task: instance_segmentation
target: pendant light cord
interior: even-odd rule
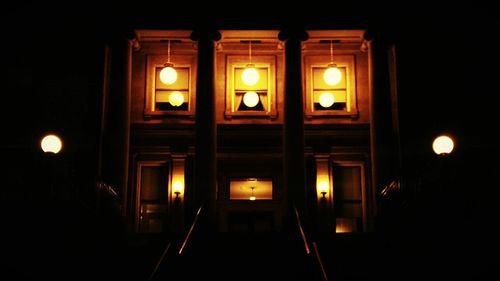
[[[251,40],[249,40],[249,62],[251,65],[252,61],[252,49]]]
[[[167,40],[167,63],[170,63],[170,40]]]
[[[333,40],[330,40],[330,61],[332,65],[333,63]]]

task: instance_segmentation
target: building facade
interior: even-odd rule
[[[394,51],[388,44],[364,30],[227,30],[209,31],[167,30],[135,30],[130,38],[122,38],[108,45],[105,54],[101,163],[100,177],[103,182],[112,186],[120,199],[120,210],[130,231],[141,233],[183,233],[200,207],[208,214],[209,225],[218,232],[266,232],[281,231],[295,209],[306,219],[314,230],[325,233],[374,231],[376,223],[378,195],[385,184],[396,177],[398,161],[398,126],[397,122]]]

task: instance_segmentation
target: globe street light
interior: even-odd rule
[[[48,172],[47,172],[49,180],[48,185],[49,183],[49,194],[50,198],[53,198],[55,194],[55,183],[54,166],[55,156],[61,151],[63,144],[61,139],[58,135],[54,134],[46,134],[40,142],[40,146],[42,150],[46,156],[48,163]]]
[[[53,134],[48,134],[43,137],[40,144],[43,151],[43,152],[56,154],[60,152],[62,148],[62,142],[60,138],[57,135]]]
[[[454,142],[452,138],[446,135],[440,135],[434,139],[432,146],[434,152],[438,155],[445,155],[449,154],[453,151],[454,147]]]

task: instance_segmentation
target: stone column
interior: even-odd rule
[[[215,113],[215,41],[219,40],[221,36],[219,32],[215,31],[200,30],[192,32],[191,39],[198,42],[198,61],[197,82],[196,105],[195,147],[194,170],[194,207],[196,211],[202,203],[204,205],[205,213],[208,214],[208,226],[215,227],[216,188],[217,162],[217,134]]]
[[[301,41],[307,40],[308,36],[305,31],[297,30],[282,30],[279,35],[279,39],[285,42],[285,60],[284,113],[283,136],[283,159],[284,185],[287,192],[287,204],[290,208],[293,203],[296,206],[300,213],[304,213],[306,209],[305,170],[304,141],[304,130],[303,97],[301,65],[302,58],[301,53],[302,46]]]
[[[107,73],[105,78],[104,85],[102,111],[105,116],[102,117],[101,145],[100,150],[99,162],[98,180],[102,180],[113,187],[122,200],[121,204],[125,207],[128,191],[130,130],[131,92],[132,66],[132,41],[128,38],[115,38],[110,44],[109,54],[107,53]],[[122,211],[124,216],[127,210],[123,207]]]
[[[378,194],[384,186],[401,175],[401,170],[399,140],[398,108],[396,82],[395,57],[394,47],[387,35],[381,34],[374,34],[366,33],[365,38],[370,41],[370,75],[371,83],[370,87],[371,137],[371,147],[372,169],[374,189]]]

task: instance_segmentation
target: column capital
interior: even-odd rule
[[[280,31],[280,33],[278,35],[279,40],[281,41],[285,41],[291,39],[297,39],[301,41],[304,41],[308,39],[309,37],[308,32],[302,29],[297,29],[287,28]]]
[[[219,31],[218,30],[210,29],[195,29],[191,34],[190,38],[194,41],[198,41],[201,39],[208,39],[214,41],[218,41],[221,39],[221,35]]]
[[[395,43],[397,40],[397,35],[394,30],[380,29],[368,29],[363,35],[364,40],[372,42],[375,41],[390,45],[391,44]]]

